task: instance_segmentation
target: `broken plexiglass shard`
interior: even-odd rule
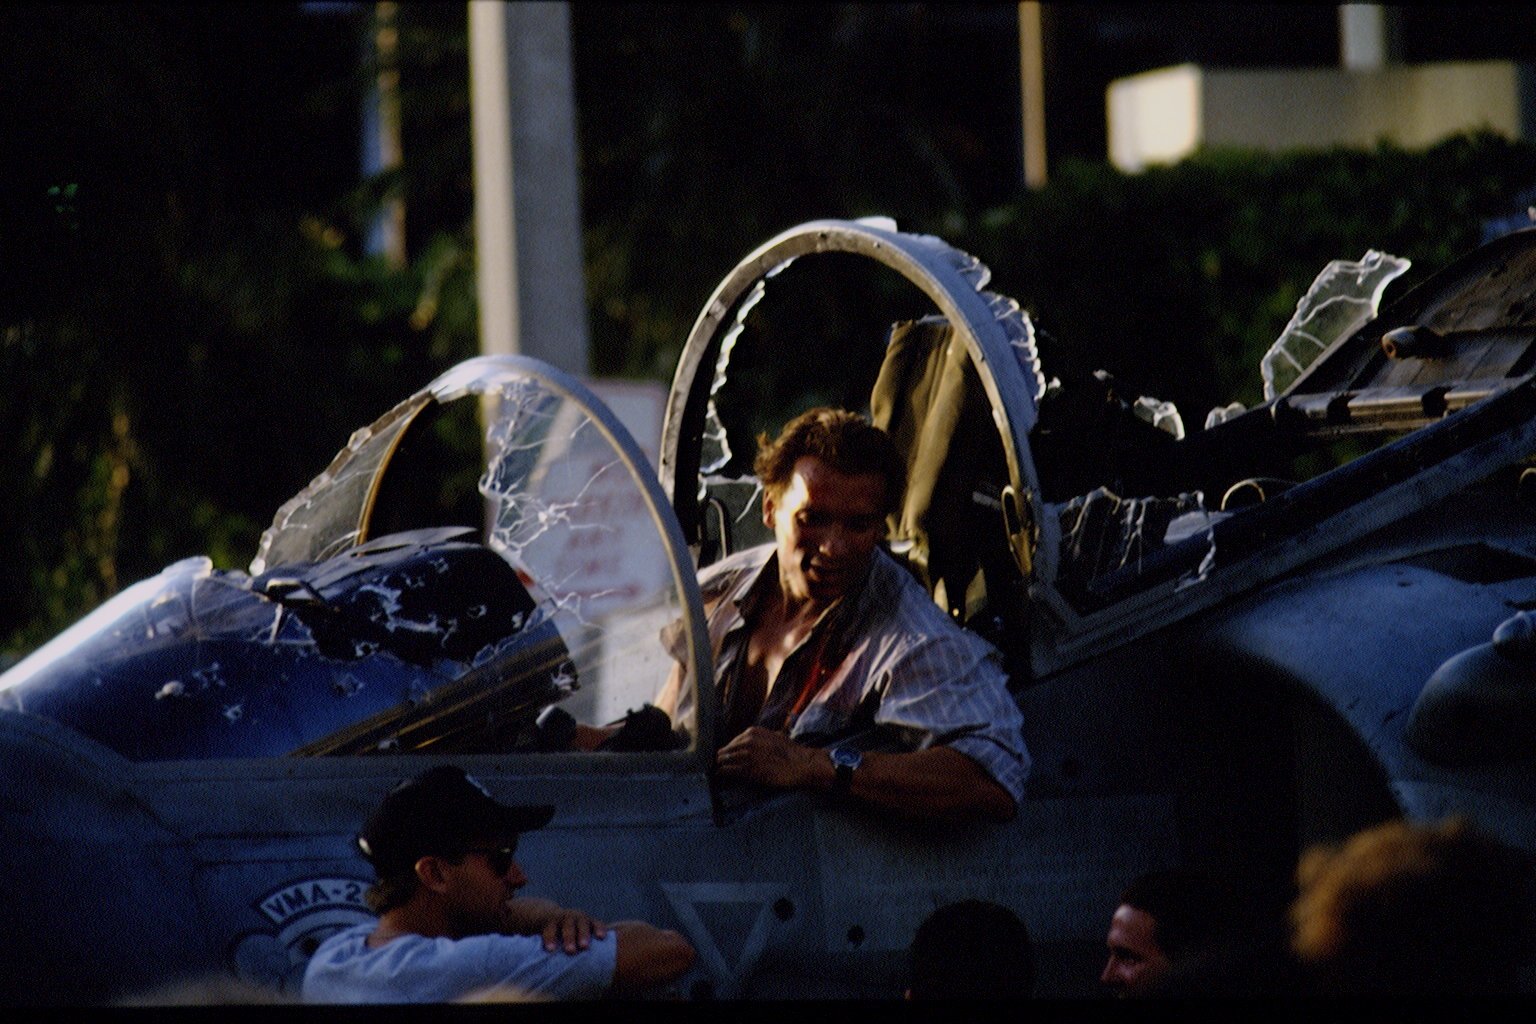
[[[787,260],[770,270],[740,302],[731,327],[722,338],[708,397],[702,439],[700,469],[701,485],[699,495],[701,502],[705,497],[704,486],[708,478],[716,477],[723,472],[732,460],[733,454],[725,428],[718,412],[717,399],[722,389],[726,386],[729,366],[735,347],[745,327],[746,318],[766,294],[766,281],[783,272],[794,260]]]
[[[301,562],[317,561],[346,549],[358,540],[360,513],[374,487],[377,475],[396,449],[399,437],[430,400],[430,396],[421,392],[396,406],[373,424],[355,430],[347,444],[326,469],[279,509],[271,526],[263,533],[249,572],[253,577],[275,566]]]
[[[1234,401],[1225,406],[1215,407],[1208,413],[1204,424],[1204,429],[1209,430],[1242,414],[1246,409],[1242,403]]]
[[[1174,403],[1147,396],[1140,396],[1132,406],[1133,413],[1136,417],[1173,436],[1175,440],[1182,440],[1185,434],[1182,418]]]
[[[1412,261],[1370,249],[1359,261],[1334,260],[1326,266],[1297,305],[1296,312],[1260,362],[1265,401],[1271,401],[1287,390],[1313,362],[1335,343],[1351,335],[1376,315],[1382,293],[1387,285],[1409,269]]]
[[[1062,538],[1058,588],[1085,608],[1099,606],[1158,583],[1175,580],[1180,588],[1202,581],[1215,564],[1216,551],[1212,525],[1224,514],[1208,512],[1200,491],[1171,497],[1122,498],[1102,486],[1059,507]]]
[[[479,487],[494,509],[489,545],[512,564],[538,604],[527,629],[551,619],[570,650],[575,672],[569,684],[580,689],[566,706],[580,721],[609,722],[651,700],[664,684],[673,662],[658,640],[663,628],[682,617],[682,606],[652,509],[634,474],[599,425],[578,405],[529,380],[510,380],[496,391],[496,411],[487,438],[487,467]]]

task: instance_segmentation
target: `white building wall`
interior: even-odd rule
[[[1522,137],[1521,66],[1506,60],[1387,67],[1374,72],[1328,68],[1285,70],[1218,70],[1183,64],[1113,81],[1107,91],[1109,155],[1114,166],[1131,173],[1152,164],[1175,162],[1203,146],[1246,147],[1272,151],[1337,146],[1371,147],[1384,139],[1409,148],[1425,147],[1459,132],[1486,128],[1510,138]]]

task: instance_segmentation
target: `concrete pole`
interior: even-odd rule
[[[398,61],[399,34],[397,25],[398,5],[394,0],[381,0],[375,4],[373,28],[369,41],[376,68],[376,76],[364,102],[362,172],[366,177],[399,168],[403,160]],[[365,249],[370,255],[382,254],[391,270],[403,270],[407,264],[405,233],[406,212],[403,197],[397,193],[386,198],[366,238]]]
[[[469,29],[478,303],[482,352],[528,354],[584,378],[589,372],[569,15],[567,3],[469,0]]]
[[[1037,188],[1046,184],[1047,176],[1043,62],[1043,37],[1041,4],[1036,0],[1026,0],[1019,4],[1021,90],[1023,125],[1023,161],[1026,187]]]

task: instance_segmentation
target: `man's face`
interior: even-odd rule
[[[1119,997],[1145,996],[1169,971],[1170,961],[1155,940],[1155,919],[1146,912],[1127,905],[1120,905],[1114,913],[1107,938],[1109,957],[1099,980]]]
[[[778,495],[764,495],[763,521],[775,531],[781,584],[791,598],[828,604],[845,594],[862,579],[877,544],[885,537],[885,480],[877,473],[848,475],[835,470],[817,457],[805,456],[796,461],[791,478]]]
[[[457,864],[448,861],[444,867],[446,887],[445,896],[450,917],[457,937],[494,932],[501,929],[507,902],[529,881],[515,858],[517,840],[513,837],[473,844]]]

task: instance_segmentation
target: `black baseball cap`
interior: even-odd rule
[[[432,854],[454,855],[467,849],[473,842],[512,836],[543,827],[553,818],[553,806],[510,806],[497,802],[483,786],[457,766],[439,766],[396,786],[367,820],[355,843],[381,878],[412,867],[421,856]]]

